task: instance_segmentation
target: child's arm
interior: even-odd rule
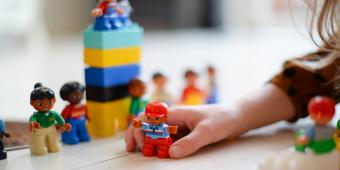
[[[181,133],[181,129],[189,129],[191,132],[171,145],[169,153],[172,158],[179,158],[187,156],[195,152],[200,148],[204,146],[227,138],[234,137],[246,132],[251,129],[263,126],[282,120],[287,120],[293,117],[294,113],[294,108],[287,95],[280,89],[272,84],[268,84],[257,92],[247,96],[231,107],[224,107],[220,105],[190,106],[177,107],[169,110],[168,121],[168,125],[178,125],[179,132]],[[131,152],[135,151],[137,145],[142,149],[144,137],[142,132],[131,127],[130,127],[126,134],[127,151]],[[144,115],[139,115],[140,120]]]

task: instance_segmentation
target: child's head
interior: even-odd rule
[[[160,89],[164,88],[167,82],[167,77],[165,76],[161,73],[157,72],[158,73],[153,74],[152,78],[153,82],[157,89],[158,88]]]
[[[67,101],[70,102],[71,105],[79,104],[82,100],[84,97],[85,86],[84,86],[78,82],[72,81],[74,82],[69,82],[64,84],[61,88],[60,91],[60,95],[62,99]]]
[[[136,78],[131,80],[130,81],[128,86],[128,90],[131,96],[134,97],[141,97],[145,94],[146,90],[146,88],[145,83],[141,80]]]
[[[34,87],[34,89],[31,93],[30,98],[30,103],[37,111],[42,112],[46,112],[50,111],[53,107],[56,100],[55,101],[55,96],[54,92],[50,89],[46,87],[43,87],[41,83],[36,83]]]
[[[184,75],[188,85],[190,86],[194,86],[195,85],[198,78],[198,74],[192,70],[188,70],[184,73],[186,74]]]
[[[154,125],[159,125],[165,122],[166,122],[167,118],[168,111],[168,107],[165,103],[159,102],[154,102],[147,105],[145,110],[145,114],[147,122]]]
[[[325,125],[329,123],[332,119],[335,113],[335,103],[333,99],[328,97],[318,96],[311,99],[308,105],[308,109],[311,120],[312,118],[316,124],[321,125]]]

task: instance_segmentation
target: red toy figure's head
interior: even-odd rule
[[[159,102],[154,102],[147,105],[145,110],[145,114],[147,122],[154,125],[159,125],[165,122],[166,122],[167,118],[168,111],[168,107],[165,103]]]
[[[325,125],[329,123],[332,119],[335,113],[335,103],[333,99],[328,97],[319,96],[312,98],[309,103],[308,108],[308,109],[310,117],[314,120],[316,124],[321,125]]]

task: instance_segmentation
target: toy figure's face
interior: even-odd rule
[[[209,68],[208,71],[208,75],[211,76],[215,76],[216,72],[217,71],[213,68]]]
[[[160,89],[164,88],[167,82],[167,78],[165,77],[159,77],[155,79],[154,82],[154,83],[157,88],[162,88]]]
[[[67,101],[71,102],[69,103],[73,105],[78,104],[81,102],[84,97],[84,95],[82,91],[78,90],[77,90],[73,92],[69,94],[69,95],[67,99]]]
[[[141,97],[145,94],[146,90],[146,86],[142,83],[138,83],[140,84],[137,84],[129,88],[129,92],[131,96],[136,97]]]
[[[46,98],[45,99],[41,99],[31,100],[30,104],[38,111],[41,112],[46,112],[50,111],[53,107],[56,100],[55,99],[55,98],[50,99]]]
[[[186,78],[187,82],[189,86],[195,86],[198,76],[194,74],[190,74],[192,75],[188,75]]]
[[[167,117],[165,116],[161,117],[151,116],[146,116],[146,119],[147,123],[154,125],[159,125],[165,122],[166,122]]]

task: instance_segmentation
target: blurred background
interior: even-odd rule
[[[283,62],[288,59],[312,51],[316,48],[307,35],[306,21],[307,7],[302,0],[294,1],[286,0],[144,0],[129,0],[134,9],[133,19],[145,28],[146,32],[143,48],[142,77],[148,84],[148,93],[152,92],[151,75],[157,71],[161,71],[169,77],[168,89],[175,97],[179,97],[184,84],[183,72],[190,67],[200,73],[200,86],[204,89],[207,85],[206,73],[205,69],[209,65],[214,65],[217,69],[219,94],[221,103],[228,105],[243,95],[249,95],[269,80],[272,75],[279,71]],[[42,82],[45,86],[50,87],[58,94],[59,89],[64,82],[72,80],[84,82],[84,74],[82,32],[94,20],[89,13],[98,3],[94,0],[0,0],[0,117],[6,120],[27,121],[33,110],[29,104],[29,96],[36,82]],[[58,96],[55,110],[61,111],[65,104]]]

